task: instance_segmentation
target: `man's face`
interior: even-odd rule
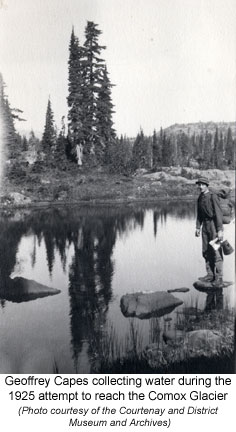
[[[199,189],[201,193],[205,193],[208,189],[208,186],[204,183],[199,183],[198,185],[198,189]]]

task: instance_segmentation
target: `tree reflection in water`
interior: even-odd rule
[[[26,232],[26,226],[23,220],[19,220],[14,221],[10,220],[6,217],[2,217],[0,220],[0,292],[1,306],[4,307],[5,303],[6,292],[10,275],[13,271],[16,264],[16,257],[18,249],[18,246],[22,237]]]
[[[49,275],[52,275],[55,263],[55,255],[59,254],[62,267],[65,273],[68,257],[68,250],[73,245],[73,254],[69,269],[69,284],[68,288],[70,307],[71,342],[75,371],[79,369],[78,364],[81,353],[85,350],[90,363],[95,359],[100,341],[103,336],[107,322],[107,313],[109,304],[112,298],[112,283],[114,271],[113,252],[117,236],[126,236],[138,226],[143,229],[147,207],[139,206],[130,206],[113,208],[109,207],[80,208],[76,207],[70,207],[43,209],[37,209],[29,211],[18,211],[17,215],[13,212],[11,216],[0,215],[0,296],[2,308],[6,305],[6,297],[7,282],[15,268],[19,244],[23,236],[29,235],[34,236],[33,247],[31,255],[31,264],[33,269],[37,260],[37,244],[41,245],[44,240]],[[153,224],[155,237],[157,233],[159,220],[163,225],[169,215],[179,218],[193,217],[194,208],[192,203],[184,205],[180,203],[167,203],[153,208]],[[156,323],[156,328],[160,325]]]

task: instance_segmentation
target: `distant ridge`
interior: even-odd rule
[[[188,135],[194,135],[192,134],[198,135],[203,134],[207,131],[212,134],[214,134],[217,127],[220,134],[222,132],[224,136],[226,134],[229,127],[231,128],[233,137],[235,137],[236,135],[236,122],[216,122],[210,121],[208,122],[187,123],[185,124],[175,124],[163,129],[166,133],[168,135],[173,134],[177,134],[183,132]]]

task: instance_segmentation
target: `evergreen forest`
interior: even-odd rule
[[[198,127],[192,132],[186,132],[186,128],[178,128],[170,127],[166,129],[160,128],[154,130],[152,136],[146,136],[141,127],[136,137],[118,136],[115,130],[113,121],[114,107],[112,99],[112,89],[114,85],[111,81],[106,63],[103,57],[105,46],[100,45],[99,38],[102,32],[95,23],[88,21],[84,33],[84,44],[80,42],[73,29],[70,37],[68,59],[68,95],[67,99],[68,113],[62,117],[60,126],[56,125],[54,119],[53,102],[49,97],[45,114],[45,124],[41,139],[36,137],[34,131],[30,132],[29,136],[21,136],[16,129],[16,123],[24,120],[21,109],[11,107],[6,92],[6,86],[0,74],[0,107],[2,114],[4,140],[6,144],[2,158],[12,161],[11,166],[15,173],[30,162],[34,165],[36,171],[41,165],[49,169],[57,166],[64,170],[77,165],[78,170],[91,169],[95,167],[103,167],[107,172],[127,175],[131,175],[138,169],[146,169],[152,171],[171,166],[181,167],[185,166],[202,169],[216,168],[221,169],[233,169],[235,164],[235,149],[236,141],[235,130],[230,124],[223,128],[217,123],[212,123],[210,129]]]

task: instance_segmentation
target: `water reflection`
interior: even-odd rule
[[[37,344],[41,343],[48,344],[44,349],[51,349],[52,340],[48,329],[54,329],[54,339],[60,341],[62,358],[59,371],[64,372],[82,372],[85,364],[90,365],[85,371],[91,371],[97,355],[101,348],[102,341],[114,331],[118,340],[124,342],[127,332],[134,334],[134,323],[142,334],[144,344],[159,340],[162,327],[173,325],[170,318],[168,322],[161,318],[152,319],[143,324],[132,321],[131,328],[127,318],[122,317],[119,307],[120,298],[124,293],[142,290],[165,290],[185,285],[191,286],[194,280],[193,269],[195,264],[191,257],[188,270],[183,262],[194,253],[188,239],[188,229],[194,232],[194,203],[170,202],[150,207],[132,206],[112,208],[108,207],[85,208],[71,207],[25,210],[6,215],[2,213],[0,220],[0,298],[2,308],[9,310],[9,317],[17,316],[19,328],[25,309],[11,309],[10,300],[15,297],[19,303],[26,300],[25,293],[12,284],[14,273],[23,281],[32,280],[37,286],[43,279],[43,284],[50,289],[60,287],[61,295],[52,297],[50,301],[42,298],[35,309],[27,303],[28,319],[33,333],[27,332],[28,343]],[[17,329],[17,323],[8,334],[8,325],[4,316],[0,314],[0,322],[4,322],[5,336],[14,355],[14,333]],[[167,236],[174,242],[173,236],[180,237],[185,249],[180,257],[180,253],[169,246]],[[42,333],[47,342],[36,339],[35,313]],[[191,303],[192,293],[177,293],[181,300],[186,300]],[[41,313],[47,309],[47,323],[42,320]],[[29,251],[24,251],[23,241],[28,242]],[[46,261],[48,274],[43,273],[44,260]],[[24,267],[28,261],[27,274],[24,274]],[[62,340],[62,327],[67,329]],[[22,321],[23,340],[25,328]],[[70,342],[71,352],[67,349]],[[199,251],[199,260],[201,263],[201,256]],[[69,328],[67,322],[69,318]]]
[[[25,233],[26,229],[25,225],[23,221],[19,221],[9,220],[8,218],[2,217],[0,220],[0,292],[1,306],[4,307],[6,298],[6,292],[8,288],[10,276],[16,264],[16,255],[18,250],[18,246],[22,237]]]
[[[98,219],[93,217],[89,220],[81,224],[77,240],[74,244],[75,251],[69,274],[69,290],[71,310],[70,312],[71,320],[71,331],[73,351],[73,355],[75,363],[75,369],[77,369],[78,356],[82,349],[83,345],[83,341],[88,340],[88,353],[92,355],[94,344],[97,338],[97,334],[105,322],[109,301],[111,300],[112,292],[111,286],[113,273],[113,263],[111,257],[116,238],[115,222],[110,218]]]
[[[223,298],[223,290],[221,287],[218,291],[210,293],[207,294],[206,302],[205,311],[220,310],[224,309],[223,308],[224,301]]]
[[[16,264],[16,255],[21,238],[25,235],[34,235],[34,247],[31,254],[32,261],[32,267],[34,267],[36,260],[36,239],[39,247],[43,239],[46,247],[47,260],[49,273],[52,274],[55,258],[55,253],[59,252],[64,270],[66,265],[66,250],[71,243],[75,246],[75,251],[80,250],[84,251],[89,250],[96,241],[99,243],[96,249],[99,254],[100,269],[104,276],[106,272],[103,263],[111,253],[118,234],[123,235],[133,231],[138,225],[143,230],[145,215],[149,208],[127,208],[122,210],[121,208],[113,209],[109,208],[105,209],[71,208],[57,208],[38,211],[24,211],[15,213],[1,214],[0,219],[0,226],[1,230],[0,235],[0,259],[1,257],[0,276],[1,280],[4,279],[4,274],[9,276]],[[154,232],[156,236],[158,222],[165,223],[168,215],[171,215],[177,218],[188,218],[192,216],[194,212],[194,208],[192,203],[166,203],[153,209],[153,220]],[[91,257],[87,256],[86,259]]]

